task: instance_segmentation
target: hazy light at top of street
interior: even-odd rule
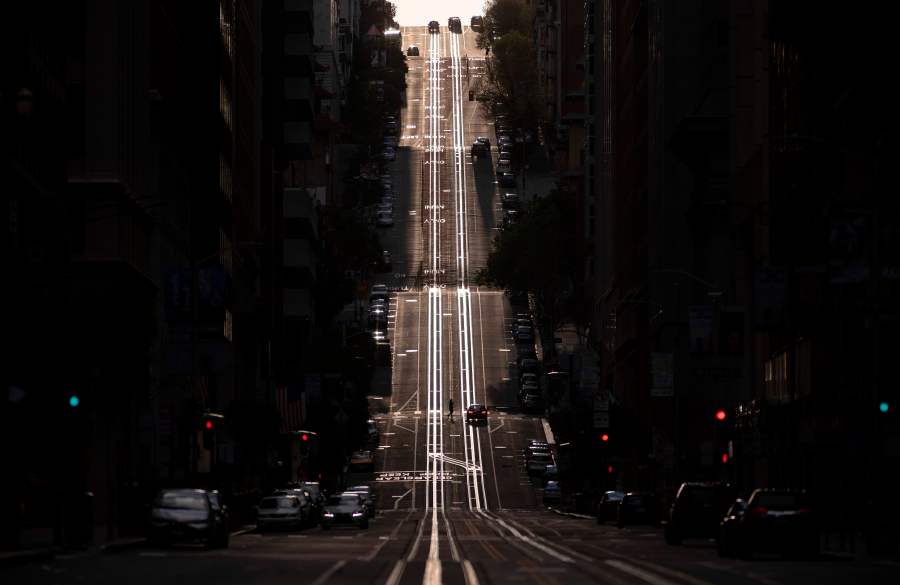
[[[447,20],[453,16],[458,16],[465,27],[467,26],[471,17],[477,15],[482,15],[484,11],[485,0],[461,0],[451,3],[417,0],[395,0],[396,12],[396,20],[400,26],[426,26],[430,20],[437,20],[443,28],[447,26]]]

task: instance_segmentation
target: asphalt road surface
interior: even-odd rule
[[[516,349],[510,334],[511,308],[503,293],[473,286],[474,273],[484,265],[500,212],[491,161],[472,162],[468,149],[476,136],[495,137],[480,103],[468,100],[468,88],[476,88],[484,71],[483,53],[475,48],[473,32],[429,34],[424,26],[403,29],[404,43],[419,45],[422,56],[409,58],[409,83],[399,155],[392,169],[398,191],[394,227],[382,229],[382,240],[392,253],[394,265],[384,280],[399,291],[391,298],[389,328],[393,362],[389,390],[371,397],[381,435],[374,473],[353,478],[376,486],[379,511],[369,528],[235,534],[228,549],[215,551],[186,545],[157,549],[144,546],[113,554],[81,554],[2,571],[4,584],[127,583],[180,583],[325,585],[351,583],[386,585],[478,585],[501,584],[565,585],[582,583],[671,585],[756,584],[900,583],[897,564],[820,558],[809,562],[760,557],[751,561],[719,559],[712,542],[698,541],[676,547],[665,545],[660,528],[599,525],[593,519],[558,513],[542,506],[540,487],[527,476],[521,451],[530,438],[550,439],[540,418],[519,413],[514,386]],[[490,414],[486,426],[468,426],[460,416],[461,407],[473,402],[486,403]],[[447,406],[452,396],[457,415],[451,423]]]

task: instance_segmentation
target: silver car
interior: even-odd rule
[[[278,527],[300,528],[310,520],[311,509],[302,494],[292,495],[283,492],[280,494],[262,498],[256,508],[257,516],[257,528],[261,531]]]

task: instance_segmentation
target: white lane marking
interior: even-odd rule
[[[479,581],[477,575],[471,562],[467,559],[462,561],[463,572],[465,579],[466,585],[479,585]]]
[[[397,510],[401,500],[407,495],[411,493],[412,489],[409,489],[401,495],[399,496],[393,496],[395,499],[394,506],[393,506],[395,510]]]
[[[647,583],[654,585],[678,585],[673,582],[628,563],[615,559],[608,559],[603,562],[623,572],[638,578]]]
[[[395,564],[389,576],[384,585],[399,585],[399,583],[404,571],[406,563],[401,559],[395,562]]]
[[[346,563],[346,560],[339,560],[326,571],[309,585],[322,585],[336,573],[342,569]]]
[[[422,585],[440,585],[442,577],[442,570],[441,560],[429,558],[426,562],[425,572],[423,578]]]

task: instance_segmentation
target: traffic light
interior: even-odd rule
[[[69,396],[68,403],[71,408],[76,408],[80,405],[81,401],[78,395],[73,393]]]
[[[606,443],[608,443],[610,438],[608,434],[606,433],[604,433],[600,435],[600,438],[601,442]]]
[[[883,414],[887,414],[889,412],[890,408],[890,404],[886,401],[881,401],[879,404],[879,412]]]
[[[725,420],[727,416],[725,410],[721,409],[720,409],[716,411],[715,416],[716,420],[721,422]]]
[[[216,432],[224,420],[224,416],[220,414],[206,412],[200,417],[200,429],[203,434],[203,447],[208,450],[212,450],[215,446]]]

